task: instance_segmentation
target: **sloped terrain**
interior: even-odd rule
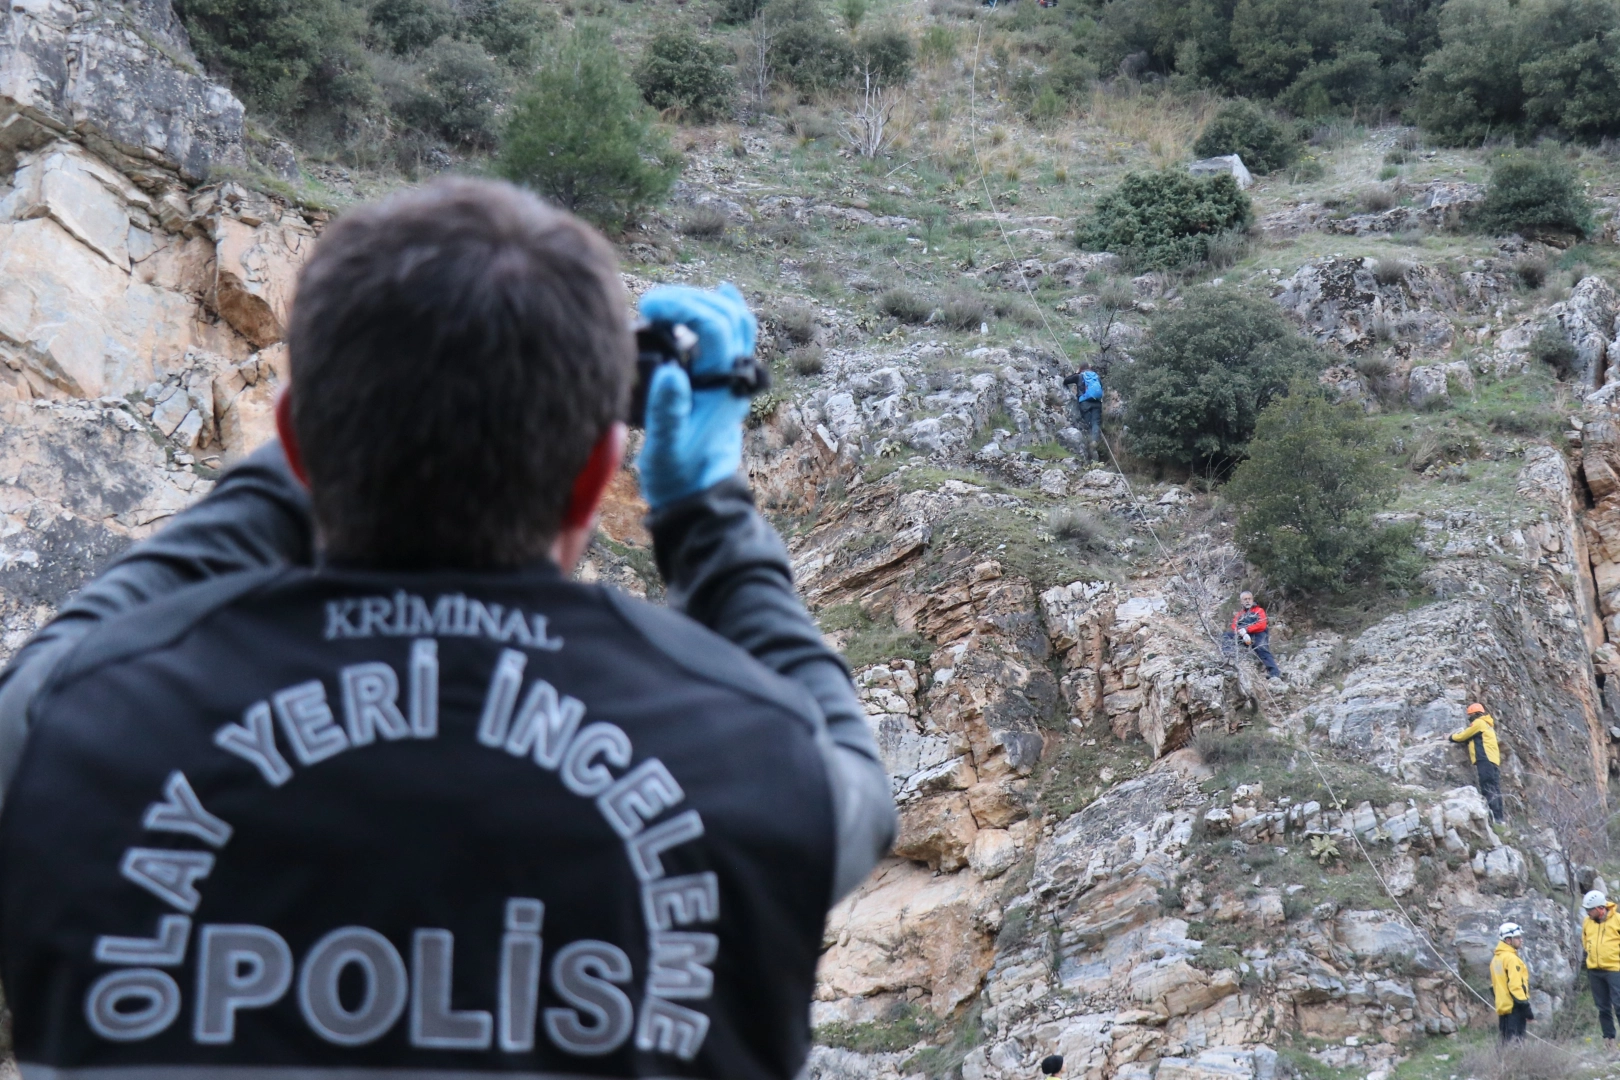
[[[972,22],[898,3],[885,14],[907,27],[951,25],[959,51],[924,65],[904,99],[903,141],[876,163],[850,156],[835,133],[841,104],[791,102],[755,123],[683,130],[687,167],[674,201],[622,240],[627,283],[738,281],[759,309],[778,388],[755,405],[747,461],[760,501],[792,545],[801,591],[853,667],[903,813],[896,855],[829,917],[815,1015],[817,1077],[1013,1080],[1055,1051],[1084,1079],[1453,1076],[1468,1045],[1489,1035],[1491,1012],[1477,997],[1500,920],[1525,925],[1541,1029],[1578,1051],[1593,1026],[1575,994],[1579,947],[1571,897],[1600,877],[1620,881],[1620,859],[1577,824],[1606,814],[1606,790],[1620,760],[1620,431],[1611,409],[1620,370],[1612,231],[1576,248],[1454,231],[1460,211],[1482,198],[1484,154],[1419,148],[1390,180],[1374,179],[1409,130],[1343,127],[1321,141],[1316,179],[1262,178],[1254,192],[1259,227],[1227,267],[1130,277],[1112,255],[1073,249],[1075,217],[1128,167],[1179,162],[1211,103],[1106,87],[1059,124],[1029,127],[985,74]],[[268,437],[293,278],[329,213],[205,173],[209,164],[245,161],[240,106],[190,67],[162,3],[12,6],[1,96],[20,127],[0,204],[0,619],[12,651],[101,563],[207,489],[218,470]],[[1127,364],[1153,318],[1217,279],[1271,298],[1332,356],[1323,383],[1367,408],[1402,490],[1386,517],[1416,524],[1425,570],[1406,596],[1376,589],[1327,606],[1268,596],[1283,681],[1217,648],[1237,590],[1262,587],[1233,543],[1232,511],[1204,479],[1158,475],[1131,457],[1117,393],[1106,402],[1112,457],[1085,462],[1060,381],[1081,353]],[[585,573],[658,595],[631,477],[623,476]],[[1499,718],[1510,823],[1494,829],[1451,732],[1476,698]],[[1531,355],[1536,333],[1551,325],[1577,358],[1561,382]],[[1601,206],[1613,203],[1611,163],[1592,152],[1577,161]],[[121,84],[52,81],[51,71],[86,65],[108,76],[131,64]]]

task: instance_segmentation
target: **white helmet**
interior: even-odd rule
[[[1604,892],[1595,889],[1586,893],[1582,902],[1583,910],[1590,911],[1607,905],[1607,898]]]
[[[1499,938],[1504,941],[1513,938],[1522,936],[1523,932],[1519,924],[1510,921],[1502,923],[1499,929]]]

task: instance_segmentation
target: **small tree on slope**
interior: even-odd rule
[[[498,165],[502,175],[608,228],[621,227],[631,216],[668,193],[680,166],[655,116],[623,69],[609,39],[593,30],[574,30],[547,58],[510,114]]]

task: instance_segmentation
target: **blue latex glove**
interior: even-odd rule
[[[743,423],[751,407],[749,400],[721,387],[693,392],[687,373],[674,363],[659,366],[649,387],[644,444],[637,462],[643,498],[654,509],[699,492],[735,475],[741,467]],[[697,374],[731,372],[735,359],[754,354],[758,326],[739,291],[727,282],[712,291],[686,286],[662,286],[649,290],[639,302],[643,318],[686,324],[699,337],[692,369]]]

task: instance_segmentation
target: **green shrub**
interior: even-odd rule
[[[1365,0],[1320,0],[1309,4],[1291,0],[1243,0],[1237,3],[1188,3],[1184,0],[1119,0],[1101,5],[1090,51],[1103,70],[1114,70],[1124,63],[1127,70],[1152,71],[1172,77],[1172,85],[1217,87],[1234,94],[1282,102],[1299,115],[1315,116],[1393,100],[1411,76],[1401,41],[1385,21],[1405,7],[1429,7],[1427,3],[1394,5]]]
[[[950,27],[935,23],[924,29],[921,40],[920,52],[923,59],[932,62],[947,61],[955,57],[957,50],[957,35]]]
[[[1427,57],[1417,85],[1416,112],[1421,125],[1445,143],[1474,144],[1494,134],[1516,133],[1528,136],[1550,127],[1568,136],[1590,142],[1620,132],[1620,68],[1610,59],[1620,34],[1620,8],[1606,0],[1448,0],[1440,14],[1441,47]]]
[[[812,15],[787,19],[778,25],[770,46],[771,62],[779,77],[794,88],[808,92],[831,89],[846,85],[855,73],[857,65],[855,49],[845,37],[832,30],[817,11]]]
[[[425,63],[420,88],[400,109],[403,118],[419,130],[431,133],[456,146],[481,150],[493,149],[498,140],[496,105],[506,88],[501,67],[477,46],[467,42],[441,39],[426,50],[423,56]]]
[[[456,15],[446,0],[377,0],[370,10],[369,19],[373,39],[380,46],[401,55],[419,52],[454,30],[457,22]]]
[[[1565,163],[1552,157],[1516,155],[1501,160],[1492,171],[1485,198],[1476,218],[1477,225],[1488,232],[1573,233],[1584,236],[1593,229],[1592,208],[1573,169]]]
[[[1549,321],[1541,326],[1531,342],[1529,352],[1532,359],[1552,369],[1557,378],[1568,381],[1576,372],[1580,356],[1556,322]]]
[[[932,310],[928,302],[903,288],[892,288],[879,295],[877,306],[881,312],[904,323],[921,324],[927,320]]]
[[[554,30],[558,22],[557,16],[546,7],[543,0],[460,0],[461,20],[459,33],[480,44],[489,54],[515,70],[526,71],[539,62],[544,41]]]
[[[731,67],[734,58],[725,46],[717,42],[702,42],[692,28],[684,23],[663,27],[649,42],[635,73],[635,79],[645,99],[657,109],[678,109],[686,118],[701,123],[716,119],[728,112],[736,89],[736,80]]]
[[[596,30],[576,29],[549,55],[511,111],[498,163],[502,175],[608,227],[616,227],[669,191],[680,166],[633,81],[623,72],[611,40]]]
[[[855,48],[857,71],[870,70],[875,82],[890,86],[903,84],[909,80],[916,50],[910,37],[898,29],[884,28],[867,33],[860,38]]]
[[[1314,345],[1301,336],[1275,304],[1230,287],[1194,289],[1182,308],[1158,314],[1134,363],[1120,367],[1115,377],[1126,403],[1126,418],[1135,454],[1160,462],[1216,473],[1228,472],[1247,452],[1260,411],[1296,377],[1319,370],[1324,360]]]
[[[746,23],[759,16],[765,6],[765,0],[721,0],[717,20],[723,24],[736,25]]]
[[[1339,592],[1351,585],[1391,574],[1407,579],[1414,569],[1413,527],[1378,527],[1373,515],[1394,496],[1395,477],[1375,446],[1376,430],[1356,404],[1332,404],[1313,381],[1298,380],[1287,395],[1270,403],[1259,415],[1248,459],[1238,466],[1223,493],[1238,511],[1235,539],[1247,559],[1259,569],[1273,586],[1304,593]]]
[[[1206,126],[1194,146],[1195,153],[1201,157],[1208,157],[1239,154],[1246,166],[1256,173],[1268,173],[1287,167],[1298,157],[1299,142],[1290,129],[1253,103],[1242,99],[1225,104]]]
[[[174,8],[186,28],[197,56],[209,69],[227,78],[232,88],[252,111],[295,125],[306,113],[319,109],[348,109],[358,112],[375,108],[375,89],[360,46],[367,29],[363,12],[339,0],[175,0]]]
[[[1225,231],[1246,229],[1252,221],[1252,206],[1230,175],[1198,180],[1177,169],[1158,172],[1128,174],[1114,191],[1099,200],[1090,218],[1082,222],[1077,232],[1077,244],[1090,250],[1110,251],[1142,268],[1171,268],[1201,264],[1207,257],[1210,238]]]

